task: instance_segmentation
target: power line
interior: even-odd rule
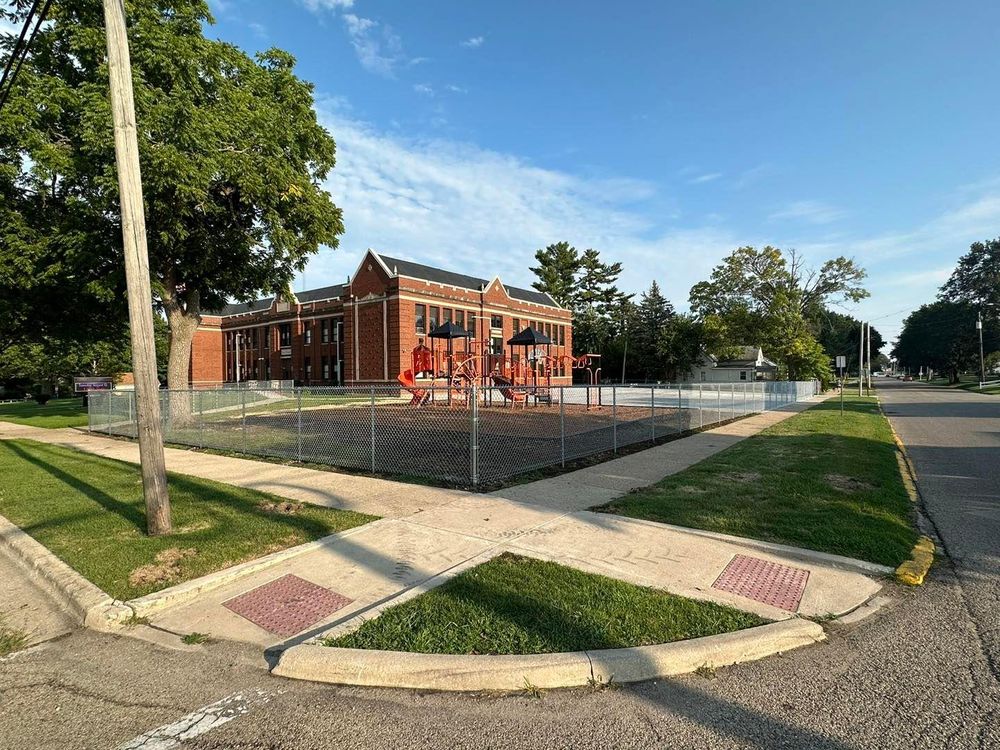
[[[5,69],[3,78],[0,82],[0,89],[10,73],[9,84],[0,96],[0,113],[6,104],[20,71],[29,49],[32,45],[44,20],[52,1],[47,0],[39,13],[30,37],[26,44],[21,44],[24,38],[25,33],[30,25],[40,0],[34,0],[33,4],[26,19],[14,51]],[[17,58],[16,67],[11,70],[11,63]]]
[[[6,64],[2,77],[0,77],[0,90],[2,90],[15,61],[21,53],[21,49],[32,18],[36,12],[39,0],[34,1],[22,27],[20,34],[11,52],[11,55]]]

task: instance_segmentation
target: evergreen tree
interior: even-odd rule
[[[635,324],[631,335],[633,359],[639,379],[646,381],[662,380],[667,377],[667,362],[669,355],[670,324],[675,315],[674,307],[662,294],[655,279],[647,291],[642,293],[636,309]]]
[[[540,279],[532,284],[534,289],[549,294],[559,305],[572,309],[577,289],[576,276],[580,269],[580,259],[577,249],[564,241],[549,245],[545,248],[537,250],[535,256],[538,265],[529,269]]]

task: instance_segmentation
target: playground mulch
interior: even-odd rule
[[[463,404],[429,404],[418,408],[401,401],[377,403],[373,413],[369,405],[277,411],[247,414],[245,425],[239,415],[229,419],[215,418],[196,434],[170,437],[174,441],[222,450],[279,457],[362,470],[374,469],[376,473],[427,477],[464,485],[471,481],[470,448],[472,437],[472,412]],[[627,406],[589,408],[583,404],[532,404],[512,407],[499,402],[478,407],[479,479],[484,483],[501,481],[530,470],[605,451],[692,428],[690,411],[657,407],[655,421],[648,408]],[[372,431],[375,435],[373,456]]]

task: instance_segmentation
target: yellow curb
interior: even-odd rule
[[[896,577],[901,583],[912,586],[921,586],[934,560],[935,546],[930,537],[922,536],[913,547],[910,559],[902,563],[896,570]]]
[[[899,565],[895,573],[896,579],[905,585],[916,586],[922,585],[929,570],[934,560],[935,546],[932,540],[926,536],[921,536],[916,543],[911,551],[910,558]],[[906,448],[898,434],[893,427],[890,420],[886,417],[897,451],[896,457],[899,467],[901,479],[910,501],[915,504],[919,504],[919,495],[915,480],[915,471]],[[881,401],[879,407],[885,417]]]

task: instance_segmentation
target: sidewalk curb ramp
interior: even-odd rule
[[[817,623],[798,617],[743,630],[665,644],[617,649],[529,655],[442,655],[339,648],[310,644],[294,645],[279,654],[271,673],[286,678],[355,686],[382,687],[448,691],[511,691],[576,687],[599,684],[637,682],[693,672],[703,667],[717,668],[759,659],[823,641],[826,637],[824,629]]]

